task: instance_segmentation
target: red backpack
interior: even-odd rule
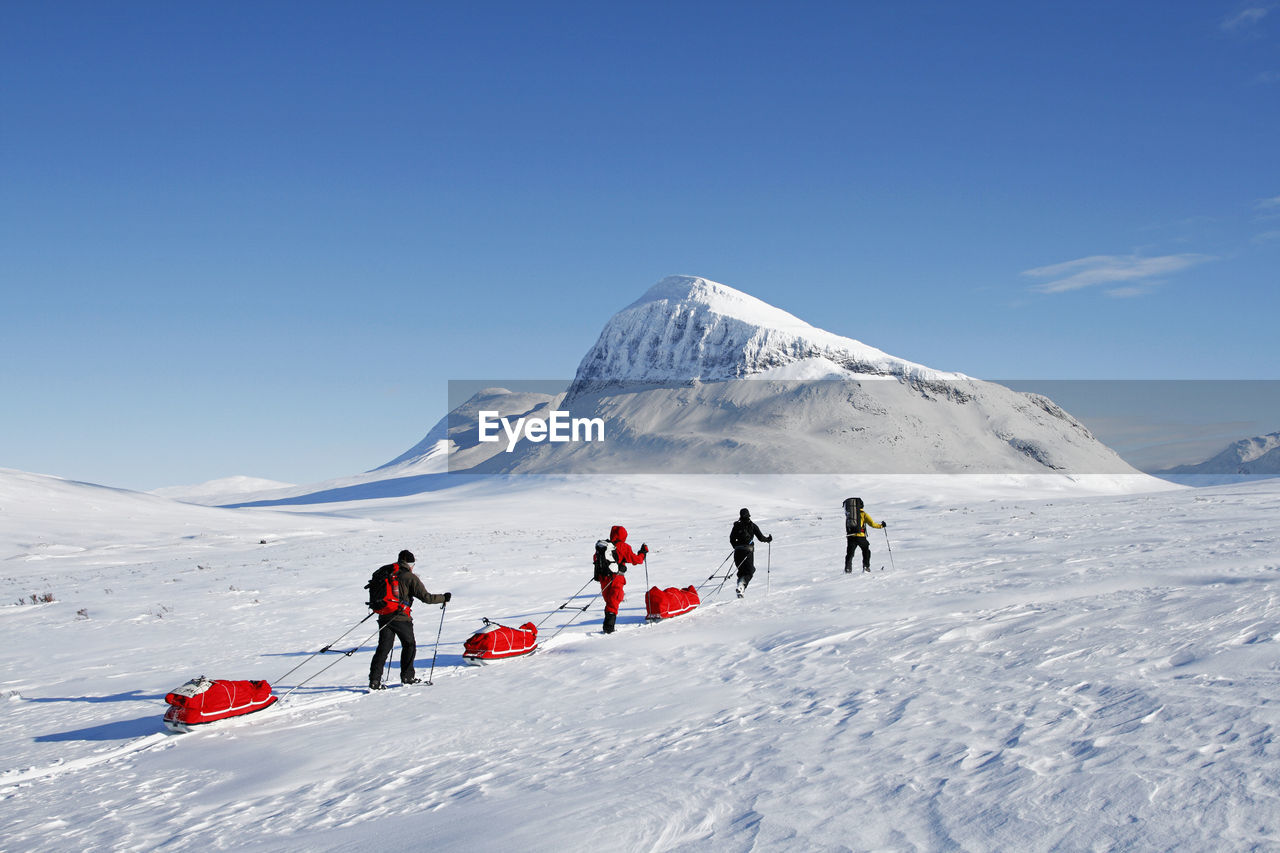
[[[365,588],[369,590],[369,606],[377,615],[384,616],[402,612],[411,617],[410,604],[402,598],[398,575],[401,567],[396,563],[378,568]]]

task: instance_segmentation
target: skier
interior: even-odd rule
[[[734,549],[733,556],[737,574],[737,598],[744,598],[744,593],[754,574],[754,540],[770,543],[773,537],[764,535],[758,526],[751,519],[749,509],[743,507],[740,511],[740,517],[733,525],[729,536],[729,540]]]
[[[626,580],[625,575],[627,564],[635,565],[643,563],[648,551],[647,544],[642,544],[637,554],[626,541],[627,531],[623,526],[613,526],[610,531],[608,542],[598,542],[596,547],[595,570],[595,578],[601,585],[601,593],[605,603],[605,614],[603,622],[603,633],[614,633],[617,615],[624,597]],[[614,563],[619,567],[617,572],[610,570],[608,560],[603,553],[611,544]]]
[[[392,649],[395,639],[399,637],[401,645],[400,678],[402,684],[416,684],[422,682],[415,674],[414,664],[416,653],[416,643],[410,607],[413,598],[429,604],[444,604],[451,600],[451,593],[429,594],[422,581],[413,571],[415,557],[409,550],[403,550],[398,555],[397,562],[383,567],[378,571],[390,574],[398,585],[399,607],[393,612],[378,617],[379,630],[379,641],[371,663],[369,685],[374,690],[384,689],[381,678],[385,662]]]
[[[844,567],[845,573],[852,573],[852,561],[855,550],[860,548],[862,552],[863,572],[870,572],[871,553],[866,531],[868,525],[878,529],[887,528],[887,522],[876,523],[864,509],[864,504],[861,498],[849,498],[844,501],[847,546]]]

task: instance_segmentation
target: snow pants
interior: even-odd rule
[[[412,621],[405,619],[392,619],[386,622],[380,616],[379,621],[380,627],[378,644],[371,663],[370,676],[371,682],[381,682],[383,670],[396,638],[400,638],[401,646],[400,675],[402,682],[412,680],[415,676],[416,640]]]
[[[736,569],[739,587],[745,589],[753,578],[755,570],[754,561],[754,547],[735,547],[733,557]]]
[[[850,571],[852,567],[852,562],[855,551],[860,548],[862,551],[862,564],[864,569],[869,569],[871,560],[871,553],[868,541],[866,536],[847,536],[847,547],[845,559],[845,570]]]
[[[616,616],[624,598],[626,579],[622,573],[613,573],[610,578],[600,581],[601,587],[601,592],[605,605],[605,613]]]

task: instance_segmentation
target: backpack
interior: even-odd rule
[[[863,500],[857,497],[847,498],[843,503],[846,522],[846,534],[856,534],[865,535],[866,531],[862,513],[864,505]]]
[[[740,519],[733,524],[730,536],[730,542],[735,548],[744,547],[752,544],[753,538],[752,522]]]
[[[598,582],[603,582],[608,580],[614,574],[609,567],[610,565],[607,553],[611,543],[606,540],[598,540],[595,546],[595,552],[593,558],[593,579]]]
[[[365,588],[369,590],[369,606],[377,615],[386,616],[401,612],[410,615],[410,608],[408,603],[402,599],[398,575],[400,570],[400,565],[396,563],[381,567],[375,571]]]

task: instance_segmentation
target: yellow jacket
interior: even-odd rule
[[[884,523],[878,523],[873,520],[865,510],[860,510],[860,523],[857,527],[862,528],[864,524],[873,528],[880,529],[884,527]],[[848,536],[866,538],[865,528],[862,532],[858,532],[847,534]]]

